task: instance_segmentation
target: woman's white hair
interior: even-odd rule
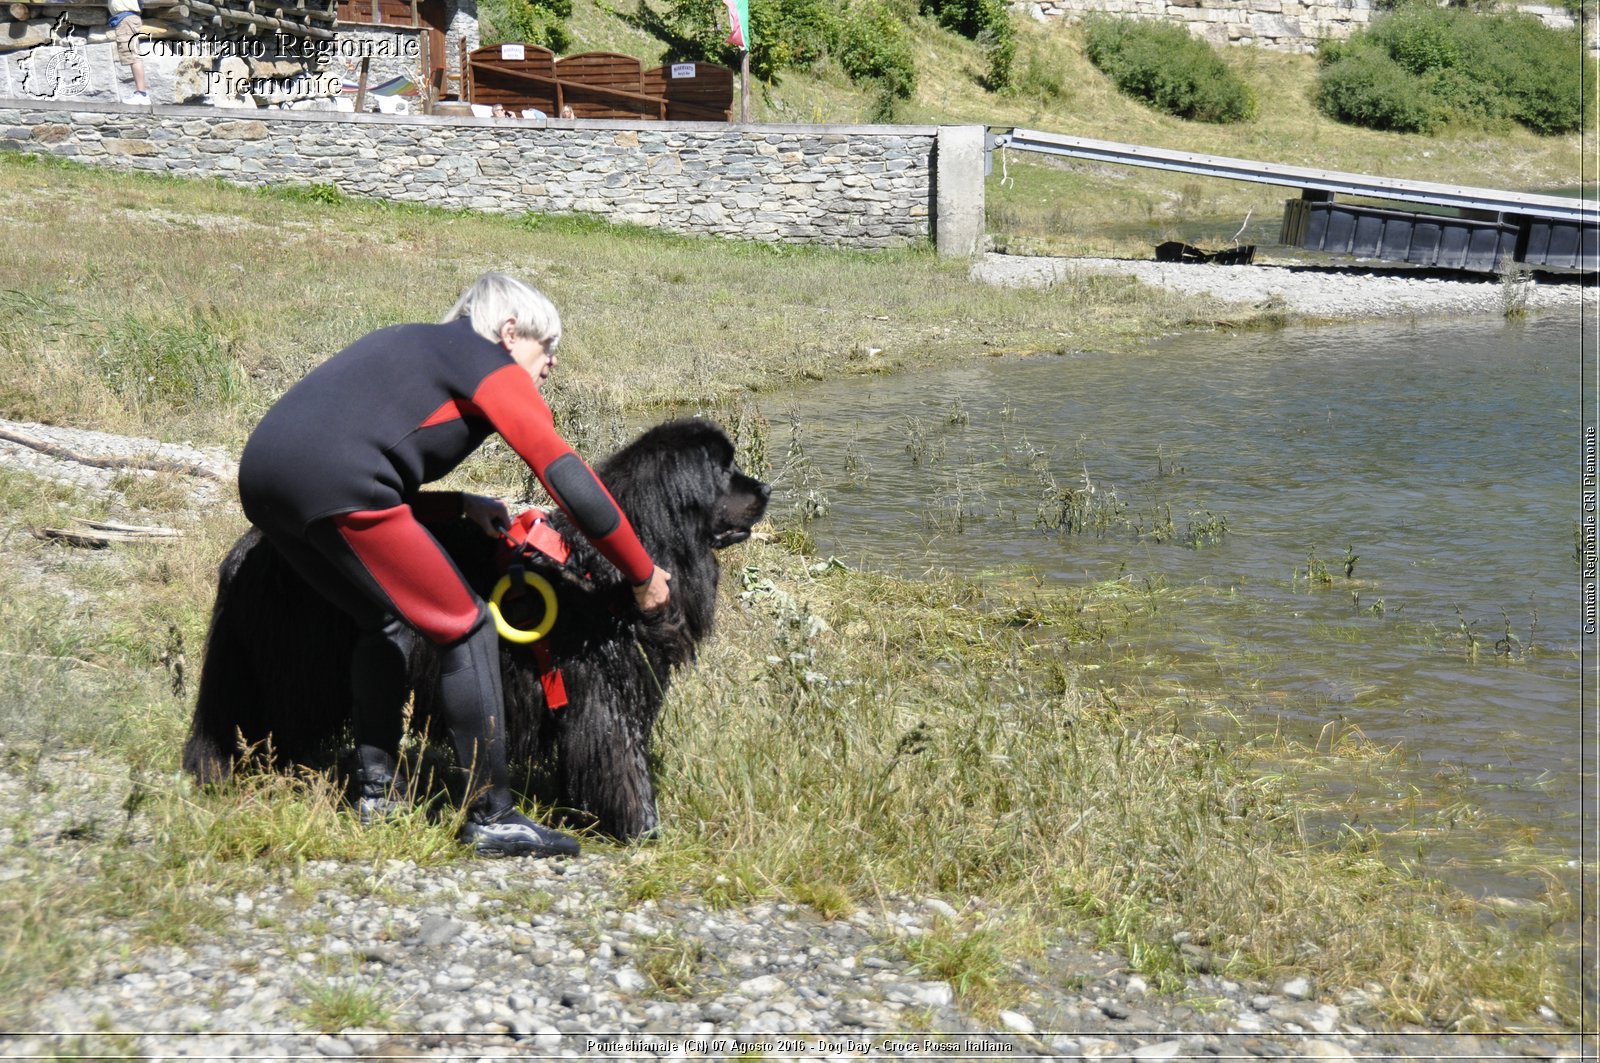
[[[503,274],[490,272],[480,276],[467,288],[442,320],[446,323],[462,318],[468,318],[474,331],[485,338],[498,343],[503,325],[508,321],[515,321],[515,334],[520,338],[540,340],[547,350],[554,351],[561,338],[560,315],[553,303],[538,289],[516,278]]]

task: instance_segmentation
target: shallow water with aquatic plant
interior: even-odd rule
[[[1580,320],[1575,314],[1518,322],[1406,323],[1167,338],[1133,354],[1075,353],[963,363],[943,371],[815,384],[764,400],[780,471],[780,500],[806,513],[820,552],[913,575],[929,565],[1013,577],[1020,569],[1049,584],[1112,581],[1148,590],[1151,605],[1097,646],[1063,646],[1084,673],[1234,713],[1248,730],[1280,729],[1308,745],[1353,733],[1405,751],[1382,771],[1328,774],[1325,788],[1354,795],[1345,818],[1404,840],[1403,854],[1487,894],[1537,895],[1545,880],[1521,867],[1516,851],[1578,859],[1583,778],[1592,778],[1592,720],[1582,705],[1578,585]]]

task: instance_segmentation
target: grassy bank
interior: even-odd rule
[[[1195,967],[1268,982],[1304,974],[1325,992],[1362,987],[1375,1001],[1370,1023],[1416,1022],[1461,1030],[1526,1029],[1540,1006],[1573,1020],[1578,1004],[1568,948],[1539,929],[1573,919],[1578,899],[1557,885],[1514,924],[1424,875],[1386,862],[1371,831],[1319,830],[1294,761],[1315,760],[1317,772],[1383,771],[1358,735],[1315,752],[1271,736],[1241,743],[1232,731],[1210,732],[1193,704],[1173,704],[1132,688],[1104,688],[1078,666],[1080,651],[1134,621],[1152,591],[1120,583],[1066,590],[966,581],[939,574],[911,583],[800,554],[793,535],[729,552],[718,637],[676,689],[658,733],[664,837],[615,854],[622,902],[687,894],[730,905],[776,895],[834,917],[888,895],[943,896],[967,913],[925,944],[928,965],[962,987],[965,1006],[990,1017],[1020,993],[1006,972],[1063,933],[1089,931],[1159,985],[1176,989]],[[0,709],[12,887],[0,899],[0,1020],[23,1025],[31,996],[67,984],[118,952],[206,937],[225,920],[217,901],[271,880],[318,888],[306,861],[462,860],[448,826],[412,820],[364,831],[318,780],[258,780],[219,795],[197,794],[175,774],[192,688],[176,682],[175,655],[195,663],[213,563],[238,525],[226,511],[189,521],[179,546],[122,548],[108,559],[13,542],[0,558]],[[0,482],[18,522],[115,507],[8,473]]]
[[[551,294],[565,316],[560,378],[565,387],[630,407],[715,400],[804,378],[889,371],[969,354],[1128,346],[1144,336],[1217,323],[1217,310],[1204,301],[1144,290],[1125,280],[1088,278],[1047,291],[1001,291],[967,282],[965,263],[941,261],[923,247],[879,254],[704,241],[648,231],[618,231],[581,218],[501,218],[359,202],[327,204],[306,196],[262,194],[204,183],[142,178],[0,156],[0,195],[30,207],[1,223],[9,251],[0,279],[0,407],[12,418],[51,418],[172,438],[238,442],[269,399],[319,361],[373,327],[440,314],[473,276],[492,267],[530,278]],[[651,328],[639,328],[642,307],[650,308]]]
[[[779,526],[776,539],[729,555],[720,636],[676,692],[662,727],[663,840],[618,854],[622,888],[633,899],[690,890],[727,903],[777,893],[833,915],[887,894],[939,894],[1004,918],[946,928],[946,954],[980,1013],[1008,1000],[1004,959],[1028,956],[1056,932],[1087,927],[1158,978],[1203,965],[1243,977],[1311,974],[1319,986],[1376,986],[1384,1018],[1483,1030],[1524,1022],[1542,1005],[1575,1022],[1578,989],[1564,948],[1378,856],[1370,835],[1314,831],[1285,765],[1308,751],[1210,733],[1136,689],[1103,689],[1078,671],[1070,649],[1130,620],[1148,591],[1114,583],[1073,591],[932,577],[914,582],[840,568],[806,553],[803,532]],[[621,414],[658,404],[700,404],[738,425],[752,465],[781,445],[760,430],[760,390],[798,379],[878,372],[1016,351],[1136,348],[1142,336],[1216,324],[1212,307],[1116,280],[1089,280],[1043,292],[987,290],[922,249],[878,255],[728,245],[542,218],[504,219],[274,195],[0,158],[0,193],[31,208],[0,221],[0,415],[236,447],[266,404],[311,365],[375,326],[435,315],[481,269],[506,268],[545,285],[568,317],[555,404],[579,445],[593,453],[615,439]],[[218,919],[214,901],[274,873],[294,877],[308,858],[459,860],[445,825],[360,831],[317,783],[267,781],[219,796],[192,794],[175,774],[217,561],[242,523],[230,507],[191,513],[176,482],[139,487],[118,504],[7,472],[0,476],[7,540],[0,557],[0,711],[13,840],[70,838],[72,860],[11,845],[21,872],[0,903],[0,1023],[22,1023],[30,996],[83,975],[110,938],[120,949],[207,933]],[[181,523],[183,541],[88,556],[36,543],[26,530],[66,514]],[[474,483],[514,495],[519,479],[511,465],[486,459],[467,470]],[[1532,922],[1549,927],[1571,919],[1577,900],[1553,884]],[[1372,760],[1356,741],[1319,755]]]

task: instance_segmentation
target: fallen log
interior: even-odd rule
[[[55,457],[96,468],[123,469],[137,469],[166,472],[206,478],[226,483],[232,481],[232,475],[208,467],[201,463],[151,457],[104,457],[75,451],[68,447],[57,444],[7,428],[0,428],[0,439]]]
[[[80,518],[72,518],[85,529],[37,528],[31,530],[35,538],[48,541],[58,541],[70,546],[89,549],[103,549],[117,543],[156,542],[171,541],[182,537],[182,532],[175,529],[150,526],[125,525]]]
[[[190,0],[189,7],[194,14],[209,17],[213,25],[219,27],[229,23],[268,29],[282,30],[287,33],[315,40],[335,40],[333,31],[308,25],[311,16],[307,15],[305,24],[287,19],[238,11],[213,5],[202,0]]]

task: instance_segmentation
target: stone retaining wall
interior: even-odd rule
[[[937,148],[942,136],[959,133],[962,145],[981,127],[882,126],[736,126],[702,123],[550,121],[280,112],[267,116],[198,107],[132,107],[0,100],[0,150],[32,152],[134,171],[222,179],[246,185],[332,184],[346,194],[489,212],[592,213],[616,222],[749,239],[873,248],[924,242],[934,237],[936,179],[949,185],[939,200],[953,231],[981,233],[983,204],[982,152],[948,151],[960,166],[938,166]],[[971,254],[976,237],[937,242],[944,253]]]

